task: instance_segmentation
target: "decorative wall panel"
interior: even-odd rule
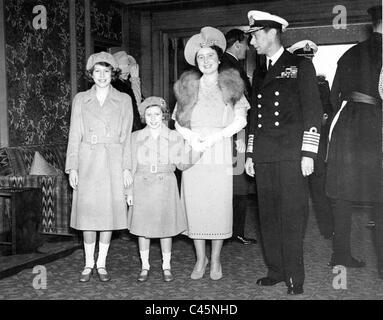
[[[8,98],[9,134],[9,146],[33,144],[56,143],[66,141],[68,134],[68,128],[71,98],[70,85],[70,67],[69,10],[68,1],[56,0],[5,0],[6,59]],[[45,5],[47,12],[47,29],[35,29],[32,24],[33,19],[36,15],[32,9],[37,5]]]
[[[85,55],[85,9],[84,0],[76,0],[76,37],[77,45],[76,43],[77,57],[77,91],[80,92],[86,90],[87,86],[87,83],[85,79],[85,73],[86,61],[87,57]]]

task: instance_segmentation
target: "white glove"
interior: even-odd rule
[[[190,145],[194,151],[199,152],[203,152],[204,150],[204,148],[200,134],[196,133],[193,133],[192,137],[191,135]]]
[[[215,144],[221,140],[222,140],[223,136],[221,132],[216,132],[218,133],[214,133],[207,136],[202,139],[202,143],[205,150],[206,149],[210,148]]]
[[[254,164],[252,158],[247,158],[245,165],[245,170],[247,174],[248,175],[252,177],[254,177],[255,173]]]
[[[137,64],[133,64],[135,65],[131,65],[130,72],[131,77],[134,78],[139,78],[139,65]]]

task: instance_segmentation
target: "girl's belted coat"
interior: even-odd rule
[[[68,173],[72,169],[78,170],[78,187],[73,193],[72,209],[70,226],[76,229],[97,231],[127,229],[127,207],[123,182],[123,169],[131,169],[131,160],[130,145],[133,117],[131,98],[127,94],[119,92],[111,86],[102,107],[97,99],[95,85],[90,90],[76,94],[73,102],[65,171]]]
[[[199,159],[200,155],[193,152],[190,153],[186,152],[184,141],[182,137],[177,131],[168,129],[163,123],[160,134],[157,139],[153,138],[149,128],[147,127],[132,134],[132,170],[134,177],[133,188],[130,189],[133,194],[133,205],[129,210],[129,230],[133,234],[150,238],[161,238],[174,236],[187,230],[186,214],[181,202],[176,177],[174,173],[175,169],[184,170],[189,168]]]

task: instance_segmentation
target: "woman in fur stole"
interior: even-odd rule
[[[223,240],[232,237],[232,176],[233,172],[232,145],[231,137],[246,126],[246,115],[250,106],[244,95],[244,84],[238,72],[233,69],[218,72],[221,57],[226,47],[226,41],[224,36],[219,30],[209,27],[203,27],[200,33],[190,38],[186,45],[184,53],[186,59],[189,64],[198,66],[199,71],[186,71],[174,85],[177,104],[173,114],[177,131],[188,141],[194,150],[204,152],[202,157],[196,165],[183,173],[181,187],[181,199],[186,211],[188,226],[187,235],[194,240],[197,260],[191,275],[192,280],[202,278],[209,260],[206,254],[206,240],[212,240],[210,278],[218,281],[222,276],[222,268],[220,258]]]

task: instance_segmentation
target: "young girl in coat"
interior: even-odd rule
[[[143,282],[148,279],[150,267],[149,260],[150,238],[160,238],[161,242],[163,279],[167,282],[174,280],[170,266],[172,243],[172,237],[184,232],[187,228],[185,213],[181,205],[175,172],[176,167],[181,170],[188,169],[193,161],[188,161],[188,155],[197,158],[200,153],[186,153],[183,137],[174,130],[170,130],[163,122],[163,117],[167,109],[165,100],[158,97],[148,97],[138,107],[141,118],[146,122],[146,128],[132,133],[132,164],[133,184],[132,191],[128,198],[128,204],[132,205],[128,214],[129,232],[138,236],[139,248],[142,266],[138,281]]]
[[[130,137],[132,128],[133,116],[131,100],[127,94],[119,92],[110,85],[111,81],[118,73],[117,63],[111,54],[104,52],[100,52],[89,57],[86,68],[88,73],[94,82],[93,86],[90,90],[78,93],[74,99],[72,109],[65,170],[69,175],[70,186],[74,189],[70,224],[72,228],[83,231],[85,258],[85,266],[80,276],[80,282],[89,282],[95,266],[100,281],[105,282],[112,278],[106,270],[106,259],[113,230],[127,229],[127,209],[125,195],[125,190],[132,182],[130,170],[131,161],[130,152]],[[94,257],[97,233],[100,233],[98,246],[99,250],[96,265]]]

